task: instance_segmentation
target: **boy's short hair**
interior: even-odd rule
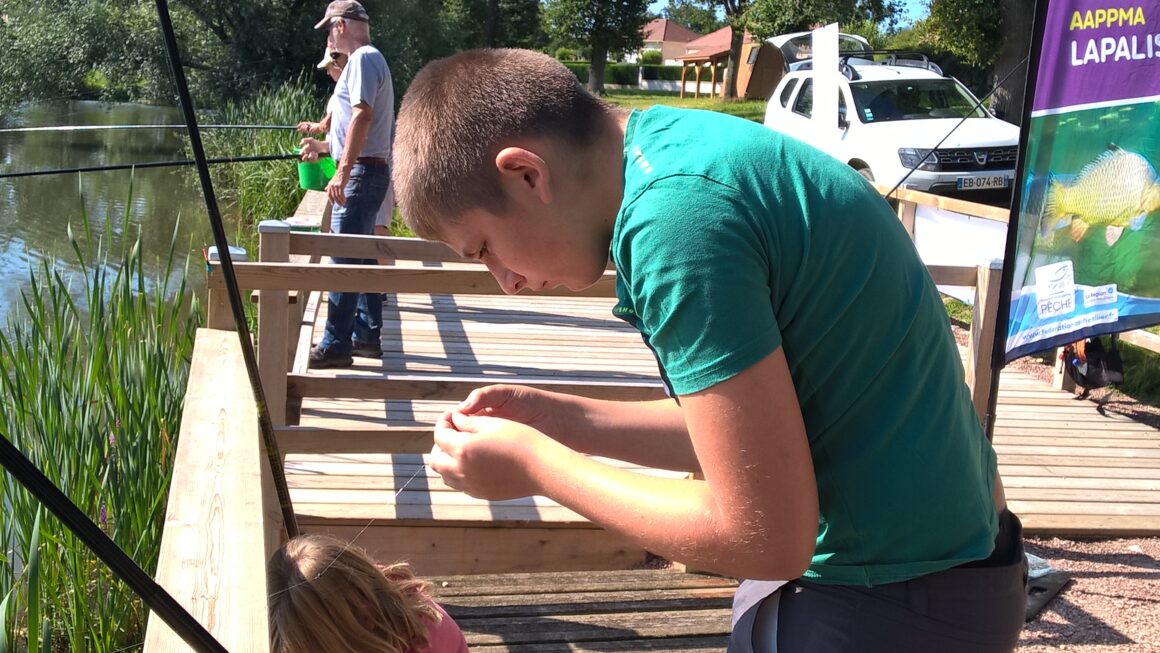
[[[289,541],[271,556],[267,566],[268,609],[273,653],[348,653],[352,651],[380,651],[386,653],[404,653],[412,649],[423,649],[429,642],[428,624],[440,623],[442,616],[424,595],[429,583],[415,578],[409,566],[401,563],[388,566],[377,565],[362,549],[328,536],[304,535]]]
[[[497,213],[505,202],[494,160],[499,151],[523,138],[557,138],[578,146],[592,143],[602,129],[610,106],[586,91],[572,72],[548,55],[527,50],[511,49],[476,49],[431,62],[419,72],[407,90],[398,116],[392,168],[397,201],[407,225],[423,238],[438,239],[442,222],[458,220],[465,212],[479,207]]]

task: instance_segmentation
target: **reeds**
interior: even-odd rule
[[[184,279],[171,273],[176,242],[171,241],[168,260],[152,278],[145,273],[139,238],[127,251],[111,252],[113,220],[106,220],[104,234],[93,234],[82,207],[81,233],[68,232],[75,258],[71,263],[45,261],[30,273],[30,287],[22,294],[23,306],[0,330],[0,430],[148,573],[155,571],[188,367],[201,312]],[[0,479],[0,502],[5,510],[0,525],[0,651],[86,651],[110,653],[140,648],[147,613],[136,596],[52,516],[41,517],[40,505],[5,473]],[[130,229],[127,213],[120,228]]]

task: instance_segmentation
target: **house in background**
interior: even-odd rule
[[[686,54],[686,45],[690,42],[700,38],[699,34],[672,20],[660,18],[651,21],[642,28],[644,42],[641,52],[650,51],[661,51],[663,63],[667,65],[680,65],[677,57]],[[639,53],[631,53],[625,59],[631,63],[639,63]]]
[[[676,58],[683,67],[679,87],[683,96],[685,92],[693,92],[697,98],[702,94],[725,97],[725,75],[729,60],[732,27],[728,26],[686,44],[686,53]],[[778,48],[762,43],[746,32],[743,40],[737,70],[737,93],[739,98],[756,99],[767,99],[787,69],[786,59]]]

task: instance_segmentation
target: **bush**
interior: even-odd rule
[[[626,86],[638,86],[639,82],[640,66],[633,64],[607,64],[605,69],[604,78],[604,83]]]
[[[589,62],[567,62],[563,64],[577,77],[581,84],[587,84],[589,73]]]
[[[578,52],[574,49],[566,47],[561,47],[556,49],[554,56],[558,60],[564,62],[564,61],[569,62],[574,61],[578,59]]]
[[[681,72],[682,66],[676,65],[641,65],[641,80],[656,80],[679,81],[681,78]]]
[[[651,65],[659,65],[663,63],[663,56],[660,50],[646,50],[641,53],[640,60],[640,64]]]

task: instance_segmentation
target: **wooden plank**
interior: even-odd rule
[[[415,374],[404,376],[360,377],[342,375],[326,376],[310,373],[288,375],[288,394],[298,397],[339,397],[365,399],[378,399],[386,397],[405,397],[432,400],[461,400],[477,387],[499,382],[498,378],[479,375],[433,376]],[[636,401],[665,398],[663,386],[658,383],[642,381],[597,381],[579,382],[560,377],[552,378],[528,375],[506,380],[544,389],[596,398]]]
[[[727,644],[728,637],[721,635],[694,637],[660,638],[621,640],[597,640],[586,642],[548,643],[538,643],[526,645],[478,645],[471,648],[472,653],[645,653],[655,651],[690,653],[723,653]]]
[[[936,208],[1004,223],[1009,223],[1010,209],[982,204],[954,198],[946,197],[916,190],[899,188],[892,191],[892,186],[871,182],[882,195]]]
[[[1122,458],[1100,457],[1102,458],[1067,457],[1056,455],[1004,453],[999,455],[1000,464],[1042,465],[1062,469],[1073,467],[1081,469],[1106,470],[1133,469],[1137,470],[1160,469],[1159,461],[1154,459]]]
[[[1155,353],[1160,353],[1160,335],[1155,334],[1144,330],[1138,330],[1120,333],[1118,337],[1122,341]]]
[[[276,426],[286,423],[287,392],[286,385],[289,317],[288,294],[286,290],[261,290],[258,314],[258,364],[263,393],[272,424]],[[260,256],[262,261],[285,262],[289,257],[289,225],[281,221],[267,220],[259,223],[260,245]]]
[[[259,263],[234,263],[239,286],[248,289],[271,290],[290,290],[294,289],[354,292],[427,292],[442,294],[504,294],[494,278],[482,265],[472,264],[448,268],[430,269],[389,266],[341,265],[303,265],[295,263]],[[544,289],[533,294],[540,296],[571,295],[610,297],[615,296],[615,273],[607,271],[599,281],[585,290],[574,292],[565,288]],[[207,287],[216,290],[224,288],[225,284],[218,262],[211,262]]]
[[[1020,473],[1021,469],[1001,466],[1000,470],[1004,475],[1004,488],[1052,488],[1081,489],[1101,491],[1106,490],[1145,490],[1154,493],[1145,500],[1151,502],[1160,502],[1160,473],[1153,478],[1115,477],[1062,476],[1048,473],[1034,473],[1034,468]]]
[[[280,451],[284,454],[311,452],[351,453],[372,452],[426,453],[433,447],[433,432],[431,427],[391,427],[367,429],[341,429],[292,426],[275,429]]]
[[[1057,514],[1037,514],[1018,511],[1026,535],[1095,535],[1112,537],[1153,536],[1160,535],[1160,519],[1153,517],[1144,517],[1128,515],[1098,515],[1061,513]]]
[[[1152,519],[1160,528],[1160,504],[1151,503],[1147,504],[1120,504],[1090,501],[1013,500],[1008,503],[1017,515],[1035,514],[1115,516],[1132,516]]]
[[[180,429],[156,577],[157,581],[229,650],[269,653],[266,600],[265,561],[272,544],[265,535],[269,517],[263,510],[262,456],[255,402],[243,365],[236,332],[201,329],[197,333]],[[149,614],[144,651],[167,652],[191,649],[153,613]]]
[[[585,572],[503,573],[502,580],[493,576],[479,575],[440,576],[434,579],[436,596],[442,597],[488,597],[500,598],[511,595],[543,595],[549,597],[556,592],[605,592],[620,591],[643,592],[653,590],[696,590],[736,588],[738,583],[735,579],[702,573],[686,573],[670,569],[610,571],[593,574]]]
[[[730,629],[730,609],[701,609],[654,612],[644,621],[636,614],[556,615],[551,618],[529,617],[516,617],[488,623],[485,630],[477,620],[469,618],[457,622],[465,632],[469,648],[480,645],[535,643],[539,646],[546,643],[591,641],[608,639],[614,633],[621,639],[630,632],[633,639],[706,635],[706,631],[727,635]]]
[[[594,571],[623,569],[644,562],[646,554],[642,549],[626,539],[588,525],[563,528],[556,524],[547,527],[536,524],[523,525],[512,523],[464,526],[450,523],[397,523],[378,521],[372,524],[351,520],[322,520],[302,518],[303,529],[313,533],[327,533],[344,540],[356,542],[379,561],[408,560],[419,575],[426,577],[451,574],[488,574],[506,572],[570,570],[592,575]]]
[[[927,268],[932,278],[936,284],[975,287],[977,280],[977,271],[975,267],[967,266],[928,265]]]
[[[422,261],[426,263],[443,262],[453,262],[464,263],[469,262],[443,243],[413,238],[298,232],[291,235],[290,252],[296,254],[322,255],[329,256],[339,253],[348,258],[411,260]]]

